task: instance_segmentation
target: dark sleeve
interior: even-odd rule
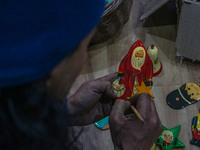
[[[61,110],[67,111],[67,100],[68,102],[67,98],[66,98],[63,103],[61,107],[63,109]],[[1,150],[1,149],[0,148],[0,150]]]

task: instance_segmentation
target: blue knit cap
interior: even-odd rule
[[[14,86],[26,83],[32,82],[47,75],[58,63],[73,51],[84,38],[88,35],[98,22],[104,9],[105,0],[86,0],[88,1],[80,0],[2,0],[0,3],[0,88],[5,87]]]

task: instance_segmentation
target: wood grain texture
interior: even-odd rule
[[[134,1],[132,10],[129,22],[124,26],[122,31],[112,42],[108,42],[91,48],[88,52],[88,58],[84,68],[81,73],[76,80],[71,89],[70,94],[74,92],[83,82],[97,78],[117,71],[119,64],[121,60],[125,55],[128,51],[131,45],[139,38],[144,42],[145,48],[152,44],[158,47],[159,53],[159,59],[162,63],[163,67],[162,73],[153,78],[153,86],[152,91],[155,97],[155,102],[157,110],[162,122],[166,127],[171,128],[181,124],[181,131],[179,135],[179,138],[186,146],[185,150],[198,150],[199,148],[190,144],[189,142],[192,138],[191,127],[191,123],[192,119],[195,114],[199,113],[200,102],[189,106],[181,110],[175,110],[169,107],[166,102],[166,98],[167,94],[173,90],[178,88],[183,84],[189,82],[200,82],[200,64],[194,64],[189,61],[185,61],[182,65],[179,61],[175,56],[175,39],[176,33],[175,26],[169,26],[146,28],[142,28],[142,24],[139,20],[142,11],[142,6],[140,2]],[[77,140],[77,141],[81,146],[83,150],[113,150],[113,146],[109,130],[105,131],[98,130],[94,125],[91,125],[83,127],[84,130]],[[74,127],[73,131],[79,132],[81,127]],[[156,150],[160,149],[157,145]]]

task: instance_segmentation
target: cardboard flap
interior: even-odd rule
[[[142,21],[148,17],[156,11],[161,7],[166,4],[169,0],[158,0],[160,1],[156,0],[146,0],[145,3],[145,7],[143,15],[140,17],[141,22]]]

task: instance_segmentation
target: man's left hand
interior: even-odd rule
[[[112,107],[113,99],[114,101],[117,97],[112,87],[111,81],[117,77],[117,73],[114,73],[94,80],[83,83],[77,91],[76,93],[69,97],[68,102],[68,110],[70,122],[70,125],[87,125],[95,122],[110,114],[111,109]]]

